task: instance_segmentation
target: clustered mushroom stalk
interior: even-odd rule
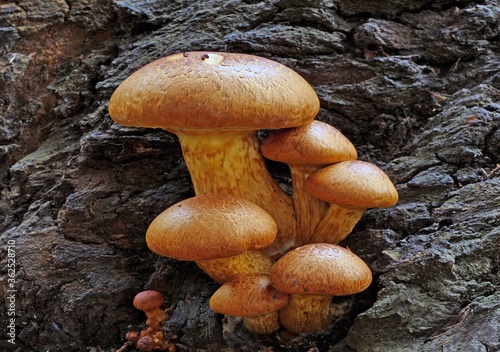
[[[296,242],[299,246],[309,243],[309,239],[320,221],[328,210],[328,203],[320,199],[314,197],[305,191],[305,181],[313,172],[317,171],[320,167],[315,165],[289,165],[290,172],[293,188],[293,200],[297,218]]]
[[[240,254],[231,257],[223,258],[219,258],[208,260],[200,260],[196,262],[197,266],[220,284],[222,284],[239,275],[253,273],[268,273],[274,263],[274,262],[271,258],[261,251],[257,250],[248,250]]]
[[[357,158],[357,153],[355,148],[352,144],[342,133],[332,126],[320,121],[314,121],[310,123],[299,127],[273,132],[263,139],[261,146],[262,154],[269,159],[286,163],[289,167],[292,181],[294,207],[297,217],[296,246],[310,243],[310,239],[316,227],[328,209],[328,204],[323,200],[313,196],[306,191],[305,184],[308,177],[314,172],[328,165],[345,160],[353,160]]]
[[[279,318],[282,325],[292,332],[297,333],[305,333],[318,332],[328,327],[332,320],[331,306],[332,302],[332,296],[328,295],[305,295],[291,294],[287,305],[279,311]]]
[[[337,244],[343,241],[352,231],[355,226],[359,221],[364,213],[365,209],[361,209],[346,207],[337,204],[331,203],[326,213],[315,229],[312,236],[310,238],[310,243],[328,243]]]

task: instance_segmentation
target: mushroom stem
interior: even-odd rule
[[[215,281],[222,284],[239,275],[251,273],[268,274],[274,262],[266,255],[260,251],[254,250],[249,250],[238,255],[226,258],[221,258],[199,261],[195,263]]]
[[[279,316],[277,310],[269,313],[258,316],[248,317],[243,317],[243,324],[247,329],[255,334],[264,335],[273,333],[280,329],[281,325],[279,321]]]
[[[247,199],[258,205],[269,213],[277,223],[278,229],[277,238],[273,244],[264,250],[269,255],[275,257],[280,256],[293,246],[295,242],[295,215],[291,199],[280,187],[268,172],[263,158],[259,150],[259,142],[255,131],[198,131],[176,130],[182,149],[184,157],[192,179],[196,195],[215,193],[232,195]]]
[[[315,229],[328,209],[328,203],[310,195],[309,193],[305,191],[305,182],[309,175],[321,168],[321,166],[303,164],[305,165],[289,165],[291,175],[293,191],[293,203],[297,218],[296,237],[296,245],[299,246],[311,243],[310,238],[314,232]]]
[[[330,307],[332,296],[326,295],[307,295],[291,294],[287,305],[279,311],[279,318],[283,326],[289,330],[296,333],[304,333],[317,332],[326,328],[330,324],[332,317]]]
[[[338,244],[348,236],[351,232],[364,213],[365,209],[351,208],[332,203],[314,231],[313,235],[311,236],[310,243],[325,243]]]

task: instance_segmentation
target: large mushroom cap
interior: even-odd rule
[[[178,129],[237,129],[241,130],[274,129],[299,126],[310,122],[319,111],[319,99],[310,85],[298,74],[286,66],[265,58],[243,54],[207,52],[187,52],[171,55],[148,64],[131,75],[118,87],[112,96],[109,105],[109,113],[116,122],[129,126],[161,128],[174,131]]]
[[[362,291],[368,287],[372,280],[372,275],[368,266],[358,257],[350,251],[337,245],[322,243],[316,243],[299,247],[287,253],[274,264],[269,275],[271,283],[277,290],[291,294],[308,295],[321,295],[338,296],[355,294]]]
[[[271,286],[268,275],[264,274],[247,274],[240,275],[227,282],[218,289],[213,295],[210,300],[210,307],[216,312],[232,316],[252,317],[269,313],[283,308],[288,302],[288,294],[279,291]]]
[[[357,153],[353,144],[336,128],[326,123],[319,121],[313,121],[306,125],[274,132],[265,138],[261,145],[261,150],[264,156],[269,159],[282,162],[293,165],[301,165],[305,164],[322,165],[332,164],[344,160],[353,160],[357,158]]]
[[[307,179],[305,186],[306,190],[313,196],[326,201],[347,207],[358,208],[368,208],[387,207],[396,203],[398,199],[398,193],[390,179],[380,168],[370,163],[358,160],[345,161],[326,167],[315,172]]]
[[[264,210],[250,201],[234,196],[219,194],[208,194],[183,200],[169,208],[156,217],[150,225],[146,234],[146,241],[149,248],[158,255],[170,257],[180,260],[197,261],[231,257],[251,249],[260,249],[269,246],[274,240],[277,234],[277,226],[272,217]]]

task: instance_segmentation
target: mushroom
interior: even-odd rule
[[[364,161],[355,160],[340,162],[317,171],[308,178],[305,185],[306,189],[312,196],[331,203],[329,209],[315,229],[311,239],[311,243],[319,243],[323,242],[337,244],[348,236],[367,208],[379,208],[388,207],[396,203],[398,199],[398,193],[388,176],[377,166]]]
[[[162,294],[156,291],[152,290],[147,290],[139,293],[134,297],[133,304],[136,309],[144,311],[146,315],[147,319],[146,325],[153,328],[159,328],[164,320],[167,318],[167,314],[160,307],[164,302],[164,298]]]
[[[137,343],[140,337],[138,333],[139,332],[134,331],[130,331],[126,333],[125,338],[129,343],[135,346]]]
[[[357,152],[352,143],[336,128],[326,123],[319,121],[314,121],[306,125],[295,128],[291,128],[271,133],[261,142],[261,150],[264,157],[272,160],[286,163],[289,167],[291,173],[293,192],[293,201],[297,219],[296,242],[298,246],[310,243],[309,239],[317,225],[328,209],[328,204],[322,200],[311,196],[305,189],[305,180],[314,172],[327,165],[346,160],[353,160],[357,158]]]
[[[310,85],[299,75],[289,68],[271,60],[251,55],[213,52],[186,52],[171,55],[148,64],[131,75],[114,92],[109,103],[109,113],[115,122],[129,126],[160,128],[176,134],[179,139],[184,157],[192,179],[196,195],[215,193],[231,194],[250,200],[271,214],[278,225],[279,231],[278,238],[268,252],[278,256],[291,247],[294,239],[295,221],[292,201],[269,174],[259,148],[257,129],[277,129],[304,125],[312,120],[319,111],[319,99]]]
[[[210,306],[215,312],[232,316],[242,317],[244,325],[247,329],[256,334],[270,334],[276,331],[281,327],[278,317],[278,310],[284,307],[288,302],[288,294],[276,290],[271,285],[267,274],[246,274],[237,276],[224,284],[213,294],[210,300]]]
[[[143,352],[149,352],[154,350],[157,346],[153,337],[149,335],[145,335],[145,336],[140,337],[136,343],[135,347],[139,350]]]
[[[223,283],[237,275],[244,273],[268,273],[274,261],[259,250],[268,246],[276,239],[277,227],[272,217],[260,207],[245,199],[229,195],[219,194],[207,194],[186,199],[170,207],[155,218],[148,228],[146,235],[146,241],[149,248],[156,254],[181,260],[195,261],[197,265],[218,283]]]
[[[304,333],[317,332],[326,328],[332,320],[332,315],[330,307],[333,296],[351,295],[365,290],[370,284],[372,280],[372,275],[368,266],[358,257],[350,251],[337,245],[321,243],[302,246],[290,251],[277,261],[272,268],[269,275],[271,283],[277,290],[290,294],[289,303],[279,311],[279,318],[283,326],[294,333]]]

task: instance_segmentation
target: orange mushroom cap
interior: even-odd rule
[[[372,280],[372,273],[364,261],[350,251],[337,245],[322,243],[316,243],[302,246],[290,251],[277,261],[272,268],[269,275],[272,284],[277,290],[291,294],[302,295],[320,295],[339,296],[355,294],[364,290],[369,286]]]
[[[313,121],[310,123],[300,127],[281,130],[272,133],[263,140],[261,146],[261,151],[266,158],[292,165],[301,165],[305,164],[320,165],[325,165],[334,163],[345,160],[353,160],[357,158],[357,152],[353,144],[336,128],[326,123],[319,121]]]
[[[279,291],[271,286],[268,275],[264,274],[245,274],[236,277],[222,285],[213,295],[210,300],[210,307],[216,312],[232,316],[251,317],[266,314],[283,308],[288,302],[288,294]]]
[[[182,201],[169,208],[156,217],[150,225],[146,234],[146,241],[149,248],[158,255],[170,257],[180,260],[197,261],[231,257],[252,249],[260,249],[269,246],[275,239],[278,231],[276,224],[272,217],[260,207],[245,199],[229,195],[219,194],[208,194],[190,198]]]
[[[144,127],[157,127],[172,131],[179,129],[213,129],[255,130],[269,128],[274,129],[299,126],[311,121],[319,111],[319,100],[313,89],[299,74],[287,67],[274,61],[253,55],[217,52],[185,52],[164,57],[145,66],[128,77],[114,92],[109,102],[109,113],[114,120],[122,125]]]
[[[328,202],[352,208],[367,208],[388,207],[396,203],[398,199],[398,193],[388,176],[377,166],[367,162],[358,160],[353,160],[349,161],[343,161],[326,167],[317,171],[310,175],[306,182],[305,187],[308,193],[315,197]]]

